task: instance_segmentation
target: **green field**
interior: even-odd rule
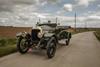
[[[5,38],[1,37],[0,40],[0,57],[13,53],[17,51],[16,48],[16,44],[15,46],[16,42],[16,39],[14,38]]]

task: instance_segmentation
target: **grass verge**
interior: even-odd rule
[[[15,43],[16,45],[16,39],[6,38],[0,38],[0,57],[13,53],[17,51],[16,47]]]
[[[100,42],[100,31],[97,31],[93,33],[95,34],[95,35]]]

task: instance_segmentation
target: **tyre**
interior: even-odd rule
[[[54,37],[52,37],[48,42],[47,46],[48,44],[47,50],[47,54],[48,58],[50,58],[54,57],[56,50],[56,42]]]
[[[70,32],[66,41],[66,46],[68,46],[71,38],[71,34]]]
[[[69,37],[66,41],[66,46],[68,46],[70,41],[70,39]]]
[[[27,45],[29,45],[27,40],[24,38],[19,38],[17,43],[17,47],[18,51],[22,54],[26,53],[29,49],[29,46]]]

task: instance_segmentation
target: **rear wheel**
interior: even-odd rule
[[[29,44],[26,38],[19,38],[17,43],[17,47],[18,51],[22,54],[26,53],[29,49],[29,45],[28,47]]]
[[[71,32],[70,34],[69,32],[68,37],[66,41],[66,46],[70,44],[69,43],[71,38]]]
[[[50,58],[54,57],[56,50],[56,42],[54,37],[52,37],[49,41],[47,45],[48,45],[47,49],[47,53],[49,59]]]
[[[70,39],[69,37],[66,41],[66,46],[68,46],[70,41]]]

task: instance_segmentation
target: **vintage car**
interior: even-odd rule
[[[55,55],[57,44],[58,46],[59,40],[65,39],[66,44],[64,45],[69,45],[69,42],[71,38],[71,32],[70,32],[66,30],[70,27],[66,28],[63,28],[59,26],[55,23],[41,23],[40,25],[40,23],[36,25],[37,26],[33,28],[31,32],[31,33],[24,32],[20,33],[19,33],[15,36],[17,36],[17,47],[18,51],[22,54],[26,53],[30,48],[34,47],[38,49],[45,49],[47,53],[48,58],[51,58]]]

